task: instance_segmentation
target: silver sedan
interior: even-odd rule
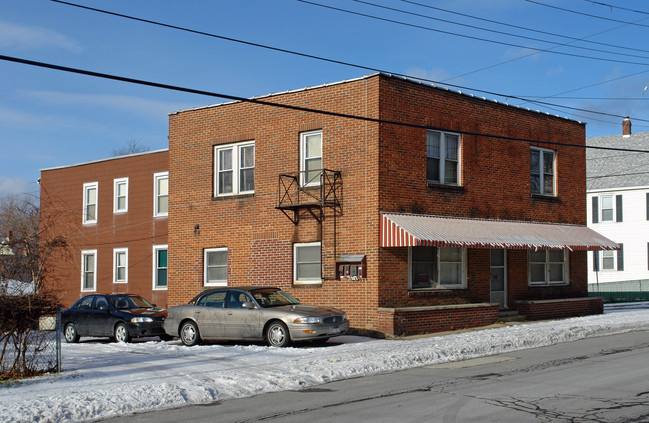
[[[192,346],[203,340],[264,340],[271,346],[284,347],[295,341],[323,340],[348,332],[349,324],[346,314],[341,310],[333,308],[309,306],[301,303],[287,293],[272,287],[223,287],[204,291],[185,305],[169,307],[164,324],[164,330],[168,335],[178,336],[185,345]]]

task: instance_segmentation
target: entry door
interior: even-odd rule
[[[490,275],[490,301],[493,303],[498,303],[501,310],[502,309],[507,308],[506,298],[507,300],[507,270],[506,261],[507,255],[506,250],[502,249],[492,249],[490,252],[491,260]]]

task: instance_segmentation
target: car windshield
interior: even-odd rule
[[[251,290],[250,292],[261,307],[265,308],[278,306],[300,304],[300,302],[287,293],[283,291],[275,289],[267,289],[259,289]]]
[[[110,300],[113,306],[117,309],[125,309],[148,308],[153,308],[154,306],[142,297],[136,296],[119,295],[111,296]]]

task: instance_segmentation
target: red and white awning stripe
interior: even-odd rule
[[[468,248],[523,249],[528,250],[545,249],[592,250],[618,250],[619,245],[585,226],[560,224],[464,218],[395,213],[381,213],[380,231],[381,231],[381,247],[434,246]]]

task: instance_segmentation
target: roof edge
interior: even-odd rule
[[[40,172],[63,169],[98,163],[109,161],[140,156],[144,155],[153,154],[169,151],[167,147],[166,149],[162,149],[130,154],[126,155],[112,157],[84,162],[68,165],[59,166],[47,168],[39,169]]]

